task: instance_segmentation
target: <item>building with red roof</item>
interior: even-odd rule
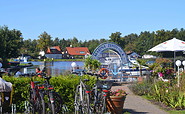
[[[59,46],[56,46],[52,47],[48,47],[47,52],[46,50],[45,56],[48,58],[61,59],[62,59],[62,52]]]
[[[65,58],[83,58],[85,55],[90,54],[89,49],[86,47],[66,47]]]

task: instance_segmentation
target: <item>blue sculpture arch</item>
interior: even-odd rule
[[[116,52],[120,57],[121,59],[121,63],[123,64],[128,63],[129,60],[128,59],[126,54],[122,48],[118,45],[116,43],[110,42],[105,42],[107,43],[103,43],[98,46],[94,51],[92,55],[93,60],[94,59],[97,59],[98,61],[98,58],[102,52],[106,51],[107,50],[112,50]]]

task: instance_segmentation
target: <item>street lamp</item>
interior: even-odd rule
[[[73,69],[73,72],[75,72],[75,67],[78,65],[74,62],[72,62],[71,65]]]
[[[178,68],[178,80],[177,85],[179,88],[180,77],[179,76],[180,72],[179,74],[179,68],[181,64],[181,62],[182,61],[178,60],[175,62]]]

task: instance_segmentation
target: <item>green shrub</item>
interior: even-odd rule
[[[184,109],[185,107],[185,95],[183,90],[184,90],[184,87],[182,90],[182,85],[181,87],[177,87],[175,79],[170,82],[157,81],[154,83],[150,83],[146,82],[134,84],[128,87],[134,92],[132,93],[134,93],[138,95],[144,95],[151,99],[152,99],[161,103],[165,104],[165,105],[175,109]]]
[[[52,77],[50,81],[51,85],[53,85],[54,88],[56,92],[58,92],[61,96],[63,100],[64,104],[66,104],[70,111],[73,111],[74,109],[74,98],[76,86],[78,85],[80,80],[80,76],[72,75],[67,75],[69,76],[64,76]],[[20,78],[4,76],[3,79],[7,81],[12,83],[13,85],[13,104],[16,104],[17,111],[19,112],[23,112],[24,110],[24,104],[28,99],[28,95],[30,84],[31,78],[28,77],[18,77]],[[82,76],[82,79],[86,78],[90,80],[87,84],[90,86],[93,86],[95,82],[95,78],[91,76],[85,75],[86,76]],[[36,77],[31,79],[33,79],[35,81],[44,81],[44,79]]]
[[[152,88],[152,84],[144,81],[143,83],[137,83],[130,86],[129,87],[133,92],[134,94],[142,96],[143,95],[148,95],[150,92]]]

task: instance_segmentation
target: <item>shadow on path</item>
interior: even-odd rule
[[[136,114],[147,114],[149,112],[139,112],[132,109],[123,109],[123,113],[127,113]]]

